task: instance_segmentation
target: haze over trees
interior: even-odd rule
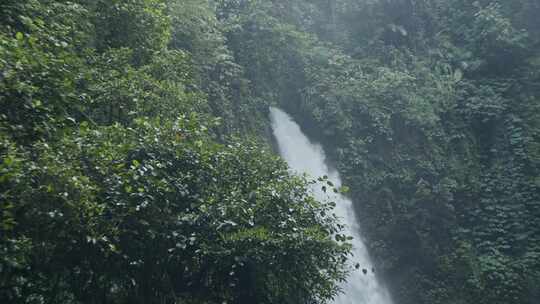
[[[318,202],[308,194],[309,180],[290,175],[284,162],[272,153],[267,107],[277,106],[289,111],[311,136],[322,142],[350,191],[371,253],[397,304],[533,304],[540,295],[540,58],[540,3],[535,0],[334,0],[2,0],[0,10],[0,303],[327,303],[338,291],[338,284],[349,270],[350,247],[332,210],[332,202]]]

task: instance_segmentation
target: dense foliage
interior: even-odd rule
[[[289,175],[284,163],[271,153],[262,142],[248,139],[251,135],[262,134],[264,106],[254,103],[241,67],[235,64],[210,7],[201,1],[171,1],[151,0],[105,1],[7,0],[0,4],[0,257],[0,303],[321,303],[337,294],[337,283],[349,271],[345,265],[350,249],[332,212],[330,203],[315,201],[309,194],[307,180]]]
[[[540,292],[540,23],[540,4],[535,0],[271,0],[185,0],[73,1],[4,0],[0,5],[0,192],[0,301],[27,303],[153,303],[300,303],[323,302],[335,292],[335,282],[343,277],[347,245],[329,239],[338,227],[331,217],[321,217],[330,207],[306,196],[306,182],[289,176],[284,165],[250,137],[268,138],[266,118],[268,104],[278,105],[292,113],[310,135],[323,142],[350,189],[379,274],[385,278],[397,303],[479,303],[524,304],[537,302]]]
[[[332,156],[350,188],[373,254],[389,282],[395,299],[400,303],[535,303],[539,295],[540,265],[540,182],[540,120],[538,64],[540,41],[540,26],[536,17],[540,11],[538,1],[427,1],[405,0],[353,1],[250,1],[222,4],[223,20],[232,29],[228,36],[238,60],[244,65],[257,93],[280,104],[302,121],[307,131],[332,148]]]

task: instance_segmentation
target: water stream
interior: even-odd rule
[[[380,284],[365,245],[360,234],[360,230],[351,201],[342,195],[325,193],[321,190],[320,186],[312,189],[315,197],[321,200],[329,198],[337,204],[335,212],[346,226],[346,234],[354,237],[353,242],[353,263],[360,265],[359,270],[350,274],[346,283],[341,286],[344,292],[334,300],[334,304],[393,304],[386,288]],[[280,155],[288,162],[289,166],[295,173],[302,174],[307,173],[312,179],[327,175],[336,187],[340,187],[341,183],[340,177],[337,171],[328,167],[323,149],[319,144],[311,142],[302,132],[299,126],[293,121],[291,117],[281,110],[276,108],[271,108],[270,113],[273,132],[278,145]]]

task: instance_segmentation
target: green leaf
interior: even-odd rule
[[[342,186],[339,188],[339,192],[342,194],[347,194],[350,190],[351,189],[347,186]]]

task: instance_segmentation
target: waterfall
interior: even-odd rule
[[[329,198],[336,203],[335,213],[346,226],[345,233],[353,237],[352,243],[353,247],[353,263],[359,265],[359,269],[351,273],[346,281],[342,286],[343,292],[335,299],[334,304],[393,304],[386,288],[379,283],[366,247],[360,234],[360,230],[351,201],[342,195],[325,193],[321,190],[320,185],[312,190],[315,197],[321,200]],[[340,187],[341,183],[340,177],[337,171],[329,168],[325,159],[325,153],[320,145],[309,141],[289,115],[277,108],[271,108],[270,113],[273,132],[278,145],[280,155],[286,160],[292,171],[298,174],[307,174],[314,179],[326,175],[333,182],[336,187]]]

